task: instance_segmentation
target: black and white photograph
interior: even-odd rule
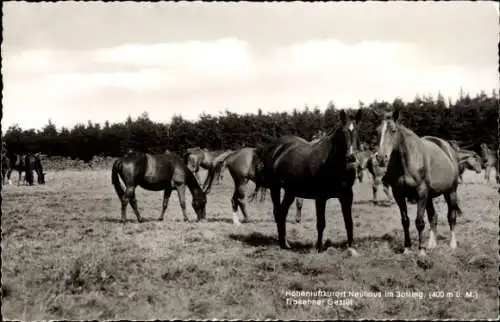
[[[65,1],[42,2],[10,1],[3,3],[1,143],[1,314],[3,320],[31,321],[54,320],[311,320],[497,320],[499,316],[499,279],[500,151],[499,4],[495,1],[284,2],[162,1],[87,2]]]

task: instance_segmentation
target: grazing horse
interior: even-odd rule
[[[467,170],[474,171],[479,174],[482,172],[482,160],[480,156],[476,152],[462,149],[456,152],[458,153],[459,167],[459,183],[463,183],[463,174],[467,168]]]
[[[45,175],[40,158],[38,156],[30,154],[30,155],[25,156],[25,180],[27,181],[29,185],[33,185],[34,180],[33,175],[33,171],[35,171],[37,175],[38,184],[45,184]]]
[[[497,162],[498,164],[497,155],[493,150],[490,149],[486,143],[482,143],[480,147],[481,147],[481,151],[483,159],[483,162],[485,170],[485,175],[484,177],[487,182],[489,182],[491,171],[497,168]],[[497,180],[498,182],[498,176],[496,176]]]
[[[238,208],[240,209],[244,217],[244,222],[248,222],[248,215],[246,210],[245,193],[245,187],[249,180],[253,181],[256,185],[255,189],[251,196],[251,200],[254,200],[258,193],[258,191],[261,191],[261,203],[265,196],[266,187],[259,186],[257,181],[258,171],[261,171],[262,165],[256,154],[256,148],[249,147],[245,147],[231,153],[225,158],[224,163],[232,177],[235,185],[234,192],[231,201],[233,213],[233,222],[236,226],[240,224],[238,217]],[[303,203],[303,199],[297,198],[296,203],[296,222],[301,222],[301,211]]]
[[[206,148],[202,149],[198,147],[187,149],[187,154],[185,157],[186,163],[188,167],[194,174],[197,180],[201,183],[199,176],[200,167],[208,171],[207,176],[203,185],[204,191],[210,184],[210,187],[214,178],[219,173],[216,173],[216,168],[220,163],[213,162],[222,154],[228,154],[232,151],[228,150],[220,150],[210,151]],[[207,193],[211,191],[208,189]]]
[[[169,199],[173,190],[177,190],[180,205],[183,213],[184,221],[189,221],[186,213],[185,194],[186,185],[193,196],[192,201],[192,206],[196,213],[199,221],[205,218],[206,214],[206,194],[201,188],[193,173],[187,168],[181,157],[173,152],[155,155],[139,152],[132,152],[115,161],[112,168],[112,183],[121,202],[121,219],[124,224],[126,221],[126,208],[129,202],[130,202],[139,223],[143,220],[138,210],[135,192],[137,185],[149,191],[164,191],[162,209],[158,220],[163,220],[165,212],[168,206]],[[120,182],[120,177],[125,185],[125,191]]]
[[[26,172],[26,155],[12,153],[8,153],[7,157],[10,161],[10,167],[7,171],[6,174],[9,184],[11,184],[12,183],[10,178],[13,170],[15,170],[19,172],[18,186],[20,185],[22,177],[22,172]],[[25,179],[26,181],[26,176]]]
[[[423,246],[423,231],[425,226],[424,215],[426,209],[431,229],[427,248],[430,249],[436,246],[436,234],[437,218],[433,203],[433,199],[443,194],[448,206],[448,221],[451,233],[450,248],[455,249],[457,244],[455,235],[456,215],[462,213],[459,207],[457,193],[459,170],[457,153],[449,143],[439,138],[430,136],[420,137],[400,123],[400,115],[398,108],[392,113],[386,112],[378,129],[379,135],[379,154],[387,163],[387,170],[382,180],[391,186],[394,197],[399,207],[404,231],[404,253],[410,252],[411,244],[406,198],[417,201],[417,214],[415,222],[418,231],[420,255],[426,255]]]
[[[354,154],[358,151],[360,145],[358,133],[358,125],[361,118],[361,110],[358,111],[354,120],[350,119],[342,109],[340,113],[341,126],[337,129],[317,142],[312,143],[298,137],[289,136],[280,138],[277,142],[258,148],[256,152],[263,163],[263,168],[261,172],[261,180],[270,188],[275,221],[277,226],[280,247],[286,249],[291,248],[286,238],[286,219],[289,209],[295,198],[314,199],[316,204],[317,226],[318,235],[316,249],[320,252],[324,249],[322,240],[325,226],[325,212],[327,200],[331,198],[339,198],[347,232],[347,239],[348,249],[353,256],[359,255],[353,247],[353,236],[352,207],[353,195],[352,186],[355,180]],[[285,189],[284,198],[281,202],[281,188]]]
[[[366,167],[369,172],[372,176],[372,183],[373,203],[376,204],[378,203],[377,198],[377,194],[379,185],[382,184],[384,192],[389,202],[392,202],[389,191],[389,186],[385,183],[382,182],[382,179],[385,174],[387,169],[385,164],[383,158],[381,158],[379,154],[375,152],[376,153],[372,153],[366,163]]]
[[[220,154],[212,159],[208,166],[207,165],[204,167],[208,168],[208,173],[204,183],[203,187],[207,194],[211,192],[211,187],[215,179],[216,184],[221,184],[223,178],[223,174],[225,167],[226,169],[225,162],[226,158],[234,151],[232,150],[226,150]]]
[[[361,144],[360,151],[359,151],[355,154],[356,160],[356,178],[360,181],[358,182],[363,182],[364,173],[364,169],[366,169],[368,160],[369,160],[372,153],[364,144]]]
[[[10,179],[11,167],[11,161],[9,157],[7,155],[3,154],[2,153],[1,160],[1,164],[2,168],[1,172],[2,178],[2,185],[5,184],[5,179],[7,178],[7,174],[9,174],[8,181],[9,184],[13,184],[12,183]]]

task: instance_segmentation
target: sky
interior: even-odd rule
[[[412,99],[417,95],[437,94],[456,99],[461,89],[474,95],[483,89],[489,95],[493,89],[498,89],[498,5],[493,2],[361,2],[227,3],[179,2],[141,3],[67,2],[43,3],[9,2],[3,4],[3,125],[4,130],[15,123],[24,129],[40,129],[50,120],[59,128],[87,122],[123,122],[129,115],[134,119],[146,111],[153,121],[169,123],[173,115],[181,115],[184,119],[195,120],[203,113],[217,115],[227,110],[237,113],[247,113],[300,110],[307,106],[325,109],[329,101],[333,101],[337,108],[356,108],[360,100],[368,104],[375,100]]]

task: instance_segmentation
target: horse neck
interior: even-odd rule
[[[420,139],[420,137],[411,130],[407,128],[401,124],[399,124],[398,127],[399,134],[399,138],[397,143],[393,151],[399,152],[402,158],[402,163],[406,164],[410,163],[413,158],[420,155],[419,151],[418,146]]]
[[[192,195],[195,197],[199,196],[204,194],[204,192],[200,186],[194,175],[190,170],[186,168],[185,173],[186,171],[186,184]]]

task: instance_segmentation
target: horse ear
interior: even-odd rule
[[[361,121],[362,115],[362,111],[363,110],[359,109],[356,114],[355,117],[355,122],[358,123]]]
[[[343,110],[341,110],[340,113],[340,119],[342,124],[345,124],[346,123],[347,115],[346,117],[346,112]]]

